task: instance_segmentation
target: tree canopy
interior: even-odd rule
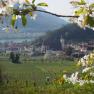
[[[28,15],[32,17],[33,18],[37,17],[35,15],[35,11],[43,12],[54,15],[60,17],[69,17],[75,19],[73,18],[77,19],[74,21],[77,22],[81,27],[86,28],[84,27],[94,28],[94,3],[87,3],[86,0],[75,0],[70,2],[74,7],[75,5],[74,11],[74,15],[62,15],[56,14],[43,10],[38,9],[38,7],[45,6],[43,7],[48,7],[48,4],[44,2],[41,2],[37,4],[36,3],[35,4],[36,0],[1,0],[0,7],[0,18],[1,20],[3,15],[4,16],[6,17],[11,15],[11,24],[14,28],[16,20],[19,18],[23,19],[22,20],[22,23],[24,27],[27,23],[27,20],[26,15]]]

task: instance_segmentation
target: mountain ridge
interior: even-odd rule
[[[37,16],[36,20],[32,20],[30,16],[27,16],[27,24],[24,28],[22,25],[21,20],[22,19],[18,18],[20,20],[16,21],[15,27],[16,25],[19,32],[18,31],[15,36],[15,32],[12,30],[9,32],[7,32],[3,29],[7,27],[7,23],[11,23],[10,22],[10,17],[9,20],[8,18],[6,23],[6,19],[4,21],[4,25],[1,25],[0,28],[0,38],[2,39],[6,39],[11,38],[11,39],[15,37],[15,39],[17,34],[17,38],[21,36],[21,38],[24,38],[23,35],[25,36],[25,34],[28,39],[28,35],[27,37],[28,34],[30,37],[30,34],[32,38],[34,34],[34,38],[36,34],[36,37],[40,37],[38,35],[38,33],[41,33],[39,35],[44,35],[45,32],[51,32],[60,28],[66,25],[68,23],[66,21],[62,19],[55,16],[44,13],[37,12]]]

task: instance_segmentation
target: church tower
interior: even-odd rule
[[[61,35],[60,41],[62,50],[64,50],[65,46],[65,41],[63,37]]]

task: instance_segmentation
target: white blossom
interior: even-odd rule
[[[90,72],[90,76],[93,76],[94,78],[94,73],[92,72]]]
[[[31,18],[31,19],[36,20],[37,16],[37,13],[35,12],[33,12],[33,14]]]
[[[86,66],[86,60],[83,58],[82,57],[80,61],[82,66]]]
[[[90,67],[83,69],[82,72],[83,73],[87,72],[92,68]]]
[[[90,56],[90,58],[93,58],[94,57],[94,53],[91,53]]]
[[[94,83],[94,80],[90,80],[90,83]]]
[[[65,73],[63,76],[64,79],[67,79],[67,77]]]
[[[78,63],[78,65],[82,65],[83,67],[88,65],[88,61],[89,55],[84,55],[86,56],[82,57]]]
[[[80,80],[78,81],[80,86],[84,85],[85,83],[85,81],[84,80]]]
[[[22,17],[21,16],[21,15],[17,15],[17,19]]]
[[[94,31],[94,28],[92,28],[93,29]]]
[[[74,73],[73,73],[70,78],[67,79],[74,84],[78,82],[78,72]]]

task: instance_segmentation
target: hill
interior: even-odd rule
[[[57,29],[60,29],[61,27],[66,25],[67,23],[66,21],[55,16],[47,14],[48,13],[44,13],[36,12],[37,15],[36,20],[34,20],[29,16],[27,14],[27,25],[24,27],[22,26],[21,19],[19,18],[16,23],[15,25],[16,25],[19,32],[11,32],[15,30],[11,30],[10,32],[6,32],[5,30],[6,26],[10,23],[10,18],[12,17],[7,18],[3,18],[4,20],[4,25],[0,24],[0,40],[6,39],[7,42],[7,39],[11,39],[11,41],[14,41],[15,38],[15,40],[18,39],[23,39],[27,40],[26,39],[28,40],[28,38],[32,40],[33,39],[35,39],[40,36],[45,34],[45,32],[49,32],[53,31]]]
[[[57,50],[61,49],[61,46],[60,41],[61,35],[65,40],[67,42],[71,42],[69,41],[76,42],[83,42],[88,41],[94,39],[94,31],[88,28],[85,29],[85,30],[81,28],[76,24],[69,24],[65,26],[60,29],[56,30],[52,32],[49,32],[45,35],[47,36],[41,37],[37,40],[36,39],[36,43],[35,40],[33,43],[37,45],[41,45],[43,43],[46,45],[48,45],[50,49]]]

